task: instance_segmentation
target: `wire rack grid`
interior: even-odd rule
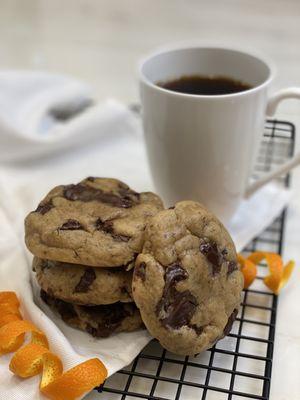
[[[231,332],[227,337],[220,341],[212,348],[194,357],[185,357],[177,356],[164,350],[155,339],[140,353],[130,366],[118,372],[106,381],[104,385],[96,389],[99,393],[99,399],[112,400],[129,400],[138,399],[161,400],[229,400],[254,399],[269,400],[277,309],[278,301],[277,297],[267,290],[262,281],[266,264],[260,264],[258,277],[250,289],[244,291],[240,310]],[[292,123],[276,120],[268,120],[265,127],[265,131],[254,173],[256,177],[271,170],[275,166],[280,164],[293,155],[294,149],[295,127]],[[258,250],[282,253],[286,210],[279,216],[259,237],[256,237],[244,250],[245,254]],[[288,187],[291,178],[287,175],[278,180]]]

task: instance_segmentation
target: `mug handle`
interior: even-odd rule
[[[273,171],[264,175],[260,179],[249,185],[245,192],[245,197],[247,198],[251,196],[255,192],[267,183],[272,180],[286,173],[292,169],[300,164],[300,154],[297,154],[292,158]],[[279,103],[283,100],[288,99],[300,99],[300,88],[294,87],[283,89],[273,95],[269,100],[267,105],[266,114],[271,117],[275,112]]]

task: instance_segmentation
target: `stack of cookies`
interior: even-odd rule
[[[96,337],[105,337],[114,332],[130,331],[143,327],[141,316],[132,298],[132,279],[134,263],[137,255],[142,250],[144,230],[148,219],[164,208],[160,198],[152,193],[137,193],[118,180],[90,177],[77,184],[55,187],[41,202],[35,211],[28,215],[25,222],[26,244],[29,250],[34,254],[33,269],[36,273],[36,278],[41,288],[41,297],[51,308],[58,312],[67,324],[86,331]]]
[[[41,287],[41,298],[58,313],[67,324],[86,331],[96,337],[105,337],[113,333],[138,329],[145,325],[148,330],[167,349],[178,354],[193,355],[208,348],[229,333],[238,312],[243,284],[243,276],[240,270],[234,245],[229,234],[219,220],[199,203],[192,201],[182,201],[169,209],[165,210],[159,197],[152,193],[137,193],[118,180],[90,177],[75,185],[59,186],[53,189],[39,205],[36,210],[28,215],[25,222],[26,242],[28,248],[34,254],[33,265],[38,283]]]

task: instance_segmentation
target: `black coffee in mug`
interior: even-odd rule
[[[157,82],[157,85],[161,87],[172,91],[179,92],[187,94],[200,95],[222,95],[236,93],[244,91],[251,89],[250,85],[244,82],[227,77],[223,76],[210,76],[192,75],[190,76],[183,76],[177,79],[172,80],[163,82]]]

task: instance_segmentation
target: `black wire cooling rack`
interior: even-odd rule
[[[231,400],[252,399],[269,400],[277,307],[277,297],[267,290],[259,276],[249,290],[244,290],[242,305],[231,333],[209,350],[194,357],[181,357],[168,352],[161,347],[157,341],[152,341],[128,367],[118,372],[108,379],[103,386],[97,389],[99,393],[99,399],[112,400],[127,400],[140,399],[163,400]],[[265,130],[255,170],[256,176],[269,171],[275,166],[282,163],[293,154],[294,148],[295,126],[288,122],[273,120],[267,120]],[[256,250],[282,252],[286,209],[260,236],[255,238],[244,250],[245,254]],[[290,178],[287,174],[279,180],[288,187]],[[259,268],[259,275],[263,275],[263,269],[267,267],[262,263]]]

